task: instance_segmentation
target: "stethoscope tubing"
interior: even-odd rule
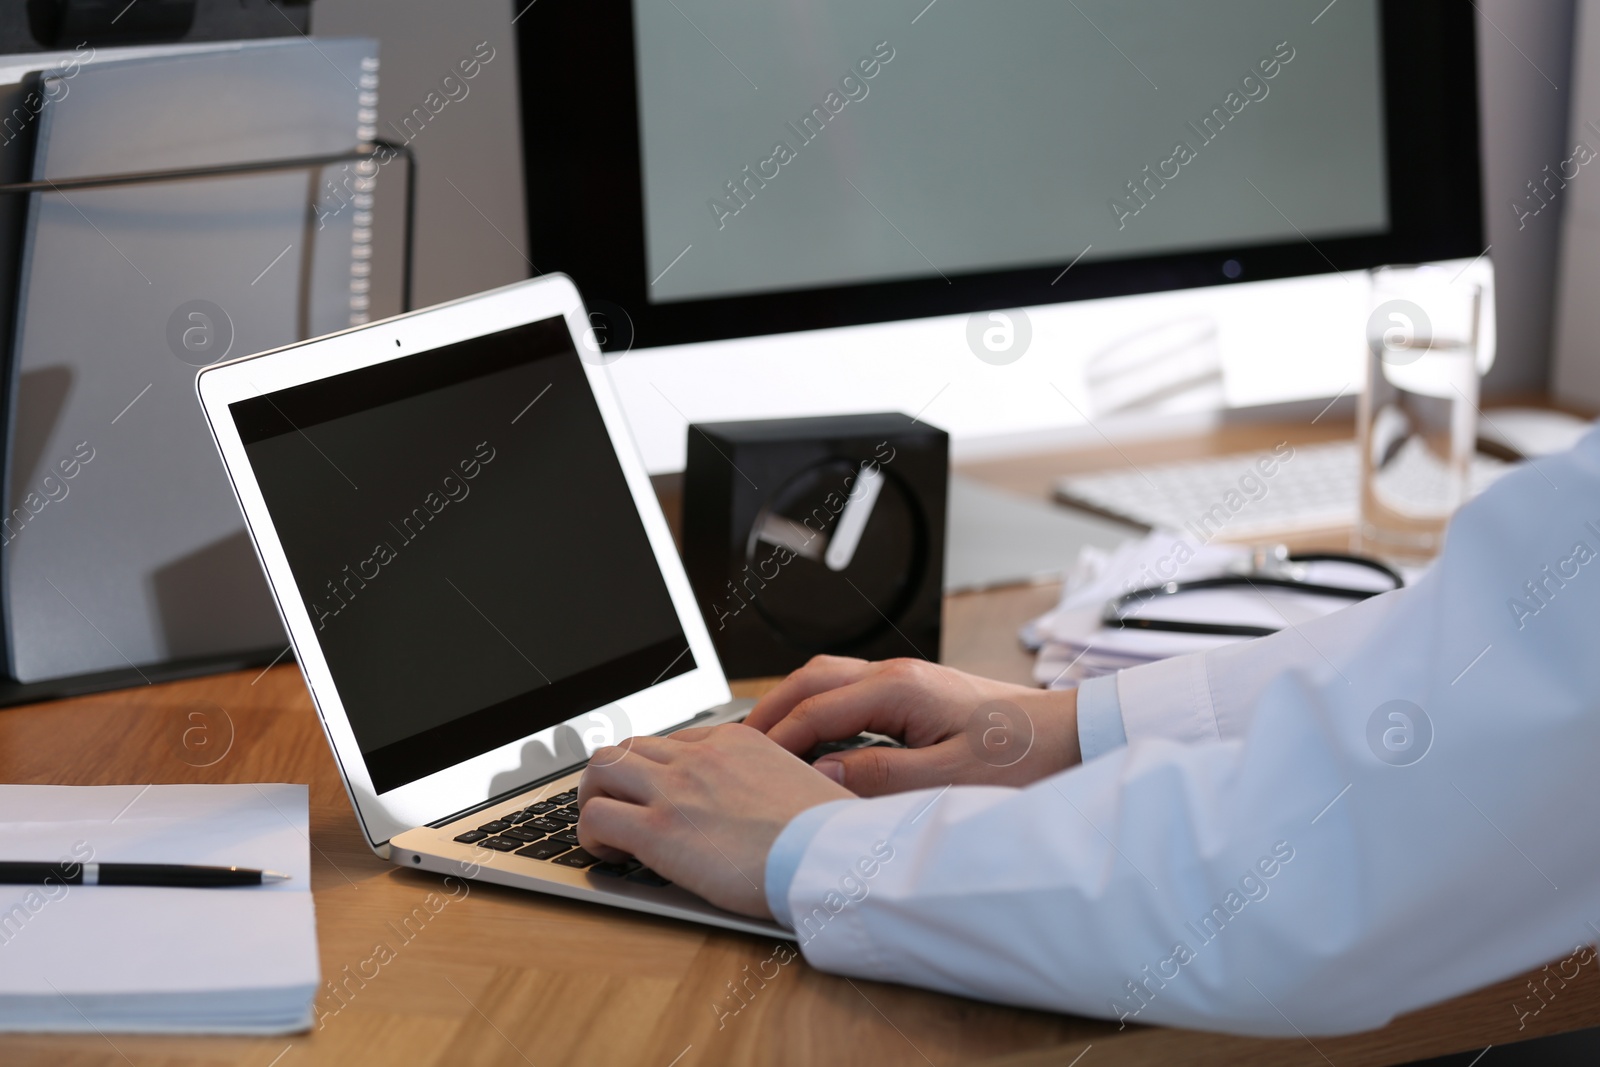
[[[1181,582],[1169,582],[1132,591],[1108,602],[1102,614],[1102,625],[1111,628],[1222,636],[1259,637],[1271,635],[1282,628],[1228,623],[1212,623],[1188,620],[1132,618],[1124,616],[1123,611],[1133,605],[1160,598],[1207,590],[1248,586],[1286,589],[1299,593],[1359,601],[1404,587],[1404,578],[1397,571],[1378,560],[1346,553],[1309,553],[1288,556],[1285,561],[1295,563],[1334,562],[1359,566],[1379,573],[1393,583],[1391,589],[1371,590],[1329,585],[1267,575],[1232,575]]]

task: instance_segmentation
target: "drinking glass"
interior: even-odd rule
[[[1450,516],[1468,498],[1477,431],[1479,392],[1478,353],[1482,323],[1483,286],[1433,266],[1390,266],[1371,271],[1371,309],[1367,322],[1366,386],[1359,407],[1357,435],[1361,466],[1359,517],[1353,541],[1354,551],[1403,563],[1423,562],[1439,552]]]

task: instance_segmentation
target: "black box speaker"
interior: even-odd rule
[[[940,646],[948,471],[948,435],[898,412],[860,415],[690,425],[683,497],[683,543],[687,574],[727,675],[737,678],[782,674],[820,653],[879,658],[906,656],[937,660]]]

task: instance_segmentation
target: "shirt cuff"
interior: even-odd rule
[[[1116,675],[1105,675],[1089,679],[1079,686],[1077,700],[1077,721],[1082,760],[1086,762],[1127,743]]]
[[[807,809],[794,817],[776,839],[770,849],[765,868],[765,893],[768,906],[775,920],[787,929],[794,930],[788,892],[807,848],[821,825],[841,806],[855,802],[850,799],[841,799]]]
[[[1120,671],[1115,676],[1125,735],[1134,740],[1144,737],[1161,737],[1185,743],[1216,741],[1222,737],[1210,691],[1206,654],[1196,653],[1166,659]]]

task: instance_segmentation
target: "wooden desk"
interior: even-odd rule
[[[242,1039],[111,1036],[0,1036],[0,1063],[10,1067],[154,1065],[272,1067],[311,1065],[631,1065],[677,1067],[717,1064],[1025,1065],[1336,1064],[1340,1067],[1393,1063],[1600,1024],[1600,982],[1587,970],[1518,1030],[1514,1005],[1528,995],[1521,977],[1401,1019],[1380,1032],[1337,1039],[1260,1040],[1140,1027],[1000,1007],[901,987],[844,980],[790,962],[738,1014],[717,1018],[730,1005],[728,985],[772,955],[767,940],[479,885],[406,939],[399,924],[440,883],[431,876],[391,867],[369,853],[360,835],[296,667],[205,678],[0,711],[0,781],[73,784],[283,781],[309,783],[315,890],[323,976],[323,1028],[294,1038]],[[945,659],[959,667],[1026,682],[1030,658],[1015,644],[1015,626],[1053,603],[1057,589],[1041,586],[952,598],[947,605]],[[1054,473],[1126,462],[1110,451],[970,466],[967,473],[1041,493]],[[1336,435],[1339,428],[1256,426],[1183,443],[1182,452],[1245,450]],[[396,957],[366,982],[354,970],[382,944]],[[1138,463],[1178,452],[1171,441],[1123,449]],[[208,748],[184,747],[196,710],[206,716]],[[761,691],[757,681],[736,686],[743,696]]]

